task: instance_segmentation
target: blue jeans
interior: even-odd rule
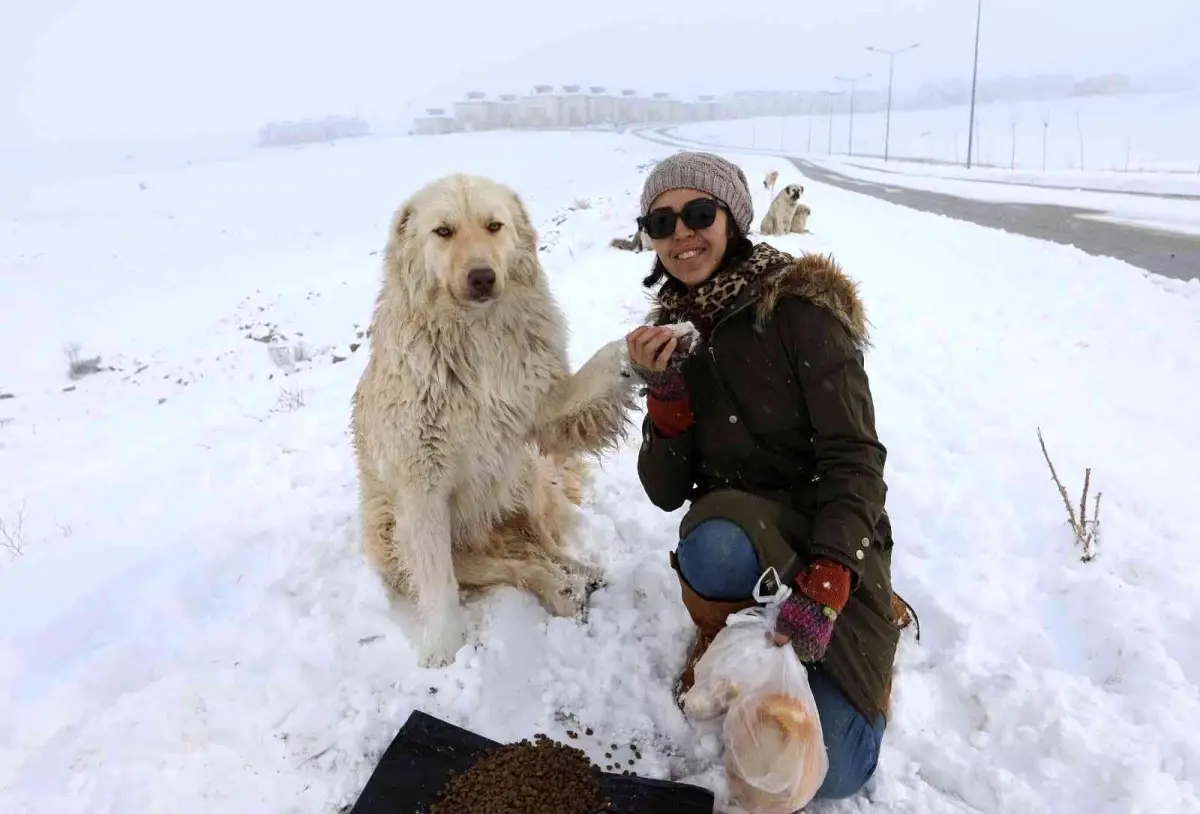
[[[856,709],[820,665],[810,667],[808,673],[817,708],[829,761],[828,773],[816,795],[816,799],[843,799],[858,793],[875,772],[886,722],[882,714],[872,723]],[[750,538],[737,524],[724,519],[713,519],[702,522],[680,541],[676,553],[680,573],[691,588],[704,597],[718,601],[734,601],[749,598],[762,571]]]

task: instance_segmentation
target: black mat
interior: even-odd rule
[[[444,785],[450,771],[463,772],[488,751],[502,745],[419,711],[414,710],[381,759],[350,814],[426,814]],[[710,791],[698,786],[602,772],[601,783],[603,792],[614,804],[617,812],[635,814],[713,814],[714,798]]]

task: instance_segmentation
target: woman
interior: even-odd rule
[[[747,239],[753,217],[751,197],[743,171],[724,159],[707,153],[683,152],[656,165],[644,184],[638,225],[651,238],[657,263],[643,284],[656,289],[650,325],[637,328],[626,337],[634,369],[646,384],[647,409],[638,469],[647,496],[661,510],[672,511],[691,500],[671,562],[680,579],[683,601],[698,629],[697,640],[676,689],[677,697],[692,686],[694,665],[732,612],[755,605],[751,593],[765,570],[772,567],[792,592],[780,609],[774,643],[792,645],[809,670],[831,766],[817,798],[847,798],[860,790],[874,772],[888,713],[893,661],[900,633],[890,585],[891,529],[885,510],[884,447],[876,437],[873,404],[862,356],[868,342],[865,313],[854,284],[829,257],[806,255],[797,258]],[[690,321],[701,337],[693,348],[666,325]]]

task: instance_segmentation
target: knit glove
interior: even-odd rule
[[[775,628],[776,633],[789,639],[801,662],[808,663],[818,662],[823,658],[832,635],[834,624],[849,598],[852,574],[844,566],[827,559],[817,559],[795,580],[796,590],[780,606]]]
[[[683,372],[684,363],[695,346],[694,328],[691,333],[676,334],[676,348],[669,358],[665,369],[660,371],[634,363],[631,365],[635,373],[646,386],[646,395],[658,401],[666,403],[676,402],[686,398],[687,392]]]
[[[656,370],[632,363],[633,371],[646,386],[646,395],[659,401],[668,403],[679,401],[687,397],[687,390],[682,368],[684,357],[673,353],[665,370]]]

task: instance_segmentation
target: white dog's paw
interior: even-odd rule
[[[552,583],[552,589],[545,592],[542,598],[548,609],[553,615],[561,617],[572,617],[580,615],[586,606],[590,593],[591,580],[585,575],[563,570]]]
[[[421,667],[430,668],[444,667],[452,663],[461,647],[466,643],[467,631],[465,619],[461,607],[456,604],[452,607],[446,607],[433,612],[423,619],[422,635],[418,648],[418,659]]]
[[[574,559],[568,569],[572,570],[583,576],[588,583],[593,586],[598,586],[606,583],[606,572],[604,566],[589,561]]]
[[[607,343],[597,350],[576,375],[582,375],[587,381],[596,383],[598,387],[617,388],[632,386],[632,373],[626,340],[622,338]]]
[[[586,560],[560,551],[554,558],[557,564],[567,572],[581,575],[590,583],[594,585],[602,584],[605,580],[605,567],[590,560]]]

